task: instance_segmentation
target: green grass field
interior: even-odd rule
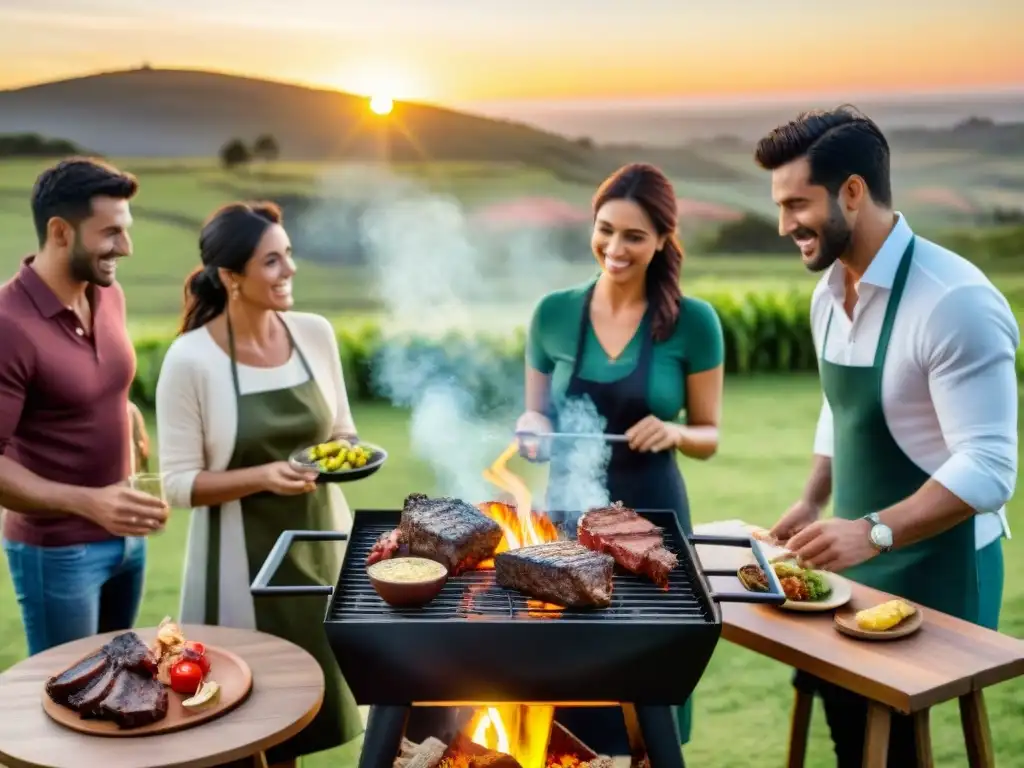
[[[768,526],[795,499],[804,481],[820,397],[815,377],[764,378],[727,380],[721,452],[708,463],[685,462],[683,466],[696,523],[737,517]],[[788,668],[722,641],[696,693],[694,738],[686,753],[689,764],[706,768],[730,768],[754,764],[772,766],[784,764],[791,698]],[[434,481],[429,467],[410,453],[406,414],[384,406],[355,403],[355,415],[363,435],[387,446],[392,455],[386,468],[371,479],[345,487],[352,508],[399,507],[407,491],[430,491]],[[139,625],[151,625],[176,611],[188,513],[177,510],[165,533],[151,539],[146,592]],[[1024,731],[1019,727],[1024,713],[1024,682],[1017,680],[988,690],[987,703],[999,767],[1024,766]],[[1024,548],[1019,537],[1006,543],[1006,581],[1001,630],[1008,634],[1024,638]],[[935,709],[932,724],[936,763],[941,768],[960,768],[966,761],[956,704]],[[0,569],[0,670],[25,655],[23,635],[6,568]],[[817,710],[807,764],[816,768],[834,765],[823,718]],[[359,742],[304,761],[305,768],[354,765]],[[1009,507],[1013,519],[1020,501]]]

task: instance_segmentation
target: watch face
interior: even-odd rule
[[[870,537],[873,544],[877,547],[882,549],[886,549],[892,547],[892,534],[891,529],[884,525],[879,524],[872,527]]]

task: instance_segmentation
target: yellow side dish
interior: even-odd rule
[[[892,628],[915,613],[916,609],[905,601],[898,599],[894,599],[855,613],[855,619],[858,627],[864,630],[873,631],[884,631]]]

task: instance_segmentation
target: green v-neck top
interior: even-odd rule
[[[654,342],[649,381],[648,402],[652,414],[665,421],[675,421],[686,406],[686,376],[714,369],[724,362],[724,341],[721,323],[713,307],[705,300],[684,296],[680,301],[680,313],[672,336],[664,342]],[[526,346],[526,363],[539,372],[551,376],[551,399],[556,407],[564,398],[574,366],[577,341],[587,293],[596,280],[592,279],[583,284],[547,294],[539,301],[532,316]],[[641,352],[641,338],[638,330],[618,359],[611,360],[602,348],[588,318],[582,361],[579,376],[589,381],[610,382],[623,378],[635,369]]]

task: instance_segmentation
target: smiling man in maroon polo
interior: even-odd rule
[[[145,536],[164,527],[168,510],[162,502],[126,487],[131,441],[127,395],[135,370],[135,355],[126,330],[124,293],[115,280],[117,259],[131,254],[129,200],[138,189],[135,178],[98,161],[73,157],[43,172],[35,183],[31,207],[40,248],[0,290],[0,506],[4,507],[3,542],[31,653],[98,632],[131,628],[141,599],[145,561]]]

